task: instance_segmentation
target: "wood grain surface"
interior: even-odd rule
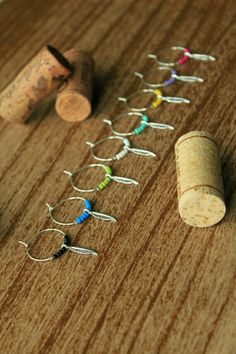
[[[235,1],[200,1],[90,0],[86,1],[6,0],[0,5],[0,89],[4,88],[41,47],[48,43],[63,51],[74,47],[92,52],[96,65],[96,77],[94,111],[91,118],[79,124],[71,124],[60,119],[55,112],[53,98],[43,104],[25,125],[16,125],[0,120],[0,187],[1,231],[0,354],[85,354],[147,354],[236,354],[236,234],[235,229],[236,207],[236,153],[235,114],[236,44]],[[87,257],[69,253],[55,261],[41,264],[31,261],[18,241],[29,237],[42,228],[55,226],[49,219],[45,202],[54,203],[64,197],[76,195],[62,171],[92,162],[85,140],[94,141],[109,134],[109,128],[102,123],[103,118],[114,117],[126,107],[117,103],[117,96],[133,93],[140,84],[133,71],[145,71],[155,64],[147,60],[147,54],[170,45],[186,45],[198,52],[209,53],[217,57],[216,63],[203,63],[192,61],[179,68],[182,73],[202,76],[206,80],[204,84],[177,84],[162,91],[167,94],[191,98],[191,105],[163,105],[149,113],[153,120],[173,124],[176,128],[174,132],[163,132],[150,129],[132,140],[133,145],[157,152],[157,158],[145,158],[130,154],[124,160],[112,163],[116,174],[138,179],[140,186],[123,186],[114,182],[104,191],[90,195],[96,210],[116,216],[120,221],[115,224],[91,219],[82,225],[62,229],[71,234],[74,244],[94,248],[100,253],[98,257]],[[227,215],[221,223],[213,227],[202,229],[188,227],[179,217],[177,203],[174,145],[178,137],[191,130],[207,130],[215,136],[220,144],[227,206]],[[48,254],[61,243],[53,234],[39,241],[38,252]],[[72,218],[82,211],[80,203],[66,203],[59,214]],[[102,175],[95,172],[81,178],[81,183],[91,186],[101,181]],[[107,153],[118,147],[107,145],[101,148]],[[134,126],[134,121],[126,121],[127,128]]]

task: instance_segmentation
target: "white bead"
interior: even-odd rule
[[[130,147],[130,142],[126,137],[123,141],[124,145],[128,147]]]
[[[117,160],[119,160],[123,158],[128,152],[128,150],[126,149],[124,149],[121,151],[116,155],[115,156]]]

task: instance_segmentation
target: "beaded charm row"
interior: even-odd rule
[[[135,72],[135,75],[141,79],[144,85],[149,87],[136,92],[128,98],[119,96],[118,100],[126,103],[131,111],[125,114],[121,114],[117,119],[112,121],[108,120],[104,120],[111,128],[115,136],[110,136],[94,143],[87,142],[91,149],[92,155],[96,160],[107,161],[120,160],[130,152],[140,155],[154,157],[157,155],[150,151],[131,147],[131,142],[125,137],[132,135],[139,135],[149,127],[159,129],[166,129],[171,130],[175,129],[171,125],[151,122],[148,115],[142,113],[150,109],[155,109],[164,101],[170,103],[191,103],[188,99],[180,97],[175,97],[163,96],[162,92],[156,88],[170,86],[177,80],[188,82],[203,82],[203,78],[192,76],[180,76],[177,71],[170,68],[178,64],[182,65],[191,59],[206,61],[215,61],[214,57],[203,54],[192,53],[188,48],[180,47],[171,47],[170,50],[175,51],[182,51],[183,55],[175,62],[161,62],[157,54],[149,54],[148,57],[155,60],[161,66],[154,70],[168,70],[170,73],[170,78],[161,83],[154,83],[148,82],[145,78],[146,73],[141,73]],[[80,197],[70,197],[62,200],[53,206],[46,204],[48,208],[52,221],[60,225],[66,226],[82,224],[87,219],[92,216],[98,219],[106,221],[117,221],[112,216],[94,211],[91,200]],[[100,191],[106,188],[112,180],[120,183],[129,184],[138,184],[137,181],[124,177],[114,176],[111,167],[107,165],[95,164],[90,165],[77,169],[75,172],[63,171],[69,176],[72,187],[76,190],[82,192],[89,192]],[[50,232],[54,231],[64,236],[64,241],[59,250],[50,257],[46,258],[42,258],[34,257],[31,252],[31,246],[32,240],[28,241],[19,241],[26,247],[28,256],[33,260],[38,261],[46,261],[55,259],[63,255],[66,251],[70,251],[81,254],[92,255],[98,255],[95,251],[87,248],[71,246],[71,242],[69,236],[62,231],[57,229],[45,229],[36,234],[33,239],[45,232]],[[92,167],[102,167],[105,172],[105,179],[93,189],[82,189],[75,186],[73,178],[77,172]],[[83,213],[72,221],[61,221],[56,219],[54,215],[55,210],[67,201],[73,201],[75,200],[82,200],[84,204],[84,208]],[[96,155],[93,151],[94,147],[107,140],[112,140],[117,138],[123,142],[123,149],[113,156],[109,158],[103,158]],[[115,130],[113,126],[113,122],[125,115],[130,116],[140,116],[141,122],[138,127],[127,133],[122,133]],[[140,94],[154,94],[154,99],[151,103],[144,107],[135,107],[130,104],[131,99]]]

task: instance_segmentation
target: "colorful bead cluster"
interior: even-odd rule
[[[97,186],[98,190],[102,190],[109,184],[111,180],[109,176],[113,175],[112,174],[112,170],[110,166],[104,166],[105,172],[106,172],[106,176],[104,180]]]
[[[141,122],[140,126],[137,128],[133,130],[133,133],[137,135],[141,134],[148,126],[144,123]],[[147,122],[149,122],[149,117],[147,115],[143,115],[142,117],[142,121]]]
[[[92,211],[92,203],[89,199],[85,199],[84,201],[85,209],[87,210],[84,210],[83,214],[75,219],[75,223],[77,224],[81,224],[87,219],[91,216],[89,212],[87,211]]]

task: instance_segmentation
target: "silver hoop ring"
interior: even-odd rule
[[[159,52],[172,51],[178,51],[182,52],[182,54],[178,60],[174,62],[165,62],[160,60],[158,54],[149,54],[148,57],[155,60],[159,65],[170,67],[173,67],[177,65],[182,64],[188,60],[190,59],[189,53],[190,55],[190,50],[187,48],[180,46],[173,46],[169,48],[164,48],[159,51]]]
[[[69,176],[70,183],[73,189],[77,190],[76,191],[89,193],[99,191],[98,185],[96,188],[87,189],[83,189],[78,187],[74,184],[73,177],[80,172],[91,168],[98,167],[102,168],[105,172],[105,176],[108,176],[109,178],[109,173],[107,173],[107,167],[110,167],[102,164],[91,164],[79,168],[72,172],[66,170],[62,171]]]
[[[116,117],[115,119],[111,120],[103,119],[104,122],[109,125],[112,131],[115,135],[123,136],[124,137],[131,136],[135,134],[135,129],[130,132],[124,133],[118,131],[113,128],[113,124],[120,120],[122,118],[126,116],[136,116],[140,118],[141,120],[141,124],[143,121],[143,114],[139,112],[135,112],[131,111],[133,112],[123,113],[121,114]]]
[[[130,143],[128,139],[125,139],[121,137],[117,136],[111,136],[104,138],[94,143],[88,142],[85,143],[90,146],[91,150],[91,155],[92,153],[93,158],[99,161],[111,161],[120,159],[119,156],[123,155],[123,158],[128,152],[128,148],[130,147]],[[123,142],[124,146],[124,148],[117,154],[109,158],[105,158],[97,156],[94,152],[93,150],[95,147],[108,140],[120,140]]]
[[[78,196],[79,197],[71,197],[63,199],[54,205],[53,206],[47,203],[46,204],[46,205],[48,208],[50,216],[53,222],[54,222],[59,225],[64,226],[71,226],[77,224],[75,220],[70,222],[62,222],[56,219],[53,214],[55,210],[56,209],[61,206],[61,205],[67,201],[76,200],[82,200],[85,204],[86,199]]]
[[[163,96],[161,91],[160,90],[148,89],[145,89],[137,91],[128,97],[118,97],[118,100],[127,104],[128,107],[134,112],[145,112],[149,109],[152,108],[153,104],[158,101],[158,106],[163,100]],[[152,94],[156,97],[155,98],[151,103],[144,107],[139,107],[131,106],[130,103],[131,99],[139,95],[144,94]]]
[[[49,228],[40,231],[32,238],[28,241],[19,241],[19,243],[25,246],[27,250],[28,251],[26,251],[29,258],[35,261],[42,262],[49,261],[59,257],[59,255],[62,255],[66,250],[66,246],[69,246],[69,237],[62,231],[58,229],[53,228]],[[31,254],[31,243],[40,235],[46,232],[56,232],[63,236],[64,240],[63,244],[62,244],[60,249],[55,253],[52,256],[44,258],[40,258],[36,257]]]

